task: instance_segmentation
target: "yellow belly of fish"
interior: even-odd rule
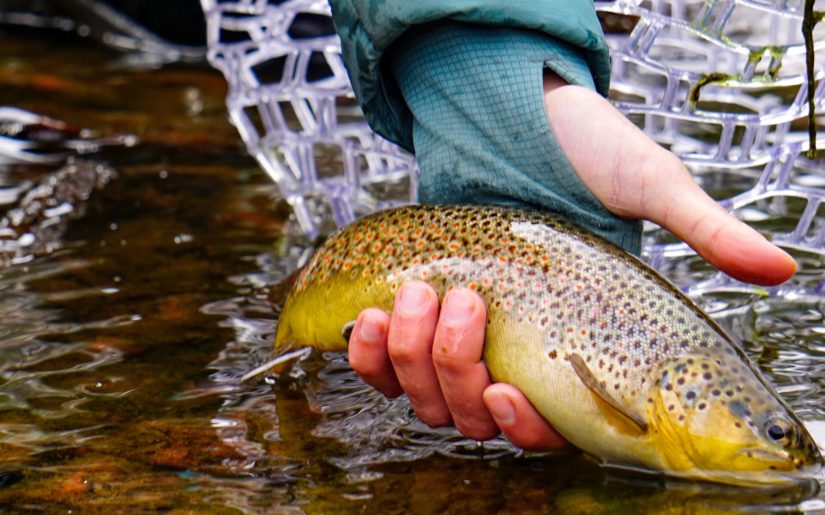
[[[565,355],[553,360],[548,358],[542,330],[526,322],[515,321],[505,312],[495,311],[489,299],[485,299],[488,305],[488,323],[484,351],[484,358],[492,379],[514,385],[521,390],[539,412],[556,430],[577,447],[585,449],[607,462],[660,470],[665,466],[649,436],[641,434],[632,424],[628,424],[600,402],[576,375]],[[346,343],[341,333],[342,327],[356,318],[363,309],[373,307],[390,311],[396,290],[408,277],[402,277],[393,282],[357,281],[350,282],[336,281],[323,288],[311,288],[291,304],[281,317],[281,327],[291,326],[291,335],[279,334],[279,340],[291,338],[293,345],[305,345],[328,351],[346,351]],[[448,280],[438,292],[442,298],[448,287],[458,285]]]
[[[649,440],[651,436],[641,434],[635,426],[616,416],[615,412],[604,406],[581,381],[563,355],[555,359],[548,359],[546,353],[554,351],[544,345],[541,332],[529,324],[510,321],[507,317],[491,312],[484,352],[484,359],[493,380],[514,385],[521,390],[543,417],[561,434],[575,446],[586,449],[606,462],[662,470],[663,464],[662,459]]]

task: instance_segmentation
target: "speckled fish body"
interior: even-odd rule
[[[741,484],[781,483],[790,480],[788,473],[820,467],[822,459],[814,442],[796,417],[724,331],[673,286],[633,256],[561,219],[507,208],[411,206],[377,213],[350,225],[326,240],[299,275],[285,302],[276,337],[276,352],[307,345],[326,350],[345,350],[342,328],[368,306],[390,310],[396,289],[407,280],[425,280],[443,294],[449,287],[464,286],[476,290],[486,302],[489,316],[483,357],[493,379],[518,386],[543,416],[574,445],[607,463],[651,469],[678,476]]]

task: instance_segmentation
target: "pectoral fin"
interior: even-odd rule
[[[570,357],[570,362],[574,370],[583,383],[590,389],[592,393],[618,414],[622,416],[625,420],[633,424],[639,431],[643,433],[647,432],[647,424],[642,417],[629,408],[626,404],[609,393],[595,377],[583,359],[579,354],[573,353]]]

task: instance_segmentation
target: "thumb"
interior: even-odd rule
[[[560,146],[585,185],[605,207],[616,215],[628,218],[643,218],[653,221],[676,235],[717,268],[739,280],[764,285],[776,285],[790,278],[796,271],[796,264],[791,256],[765,239],[762,235],[724,210],[702,190],[678,158],[658,145],[602,97],[586,88],[567,85],[556,76],[545,76],[545,102],[548,118]],[[594,144],[594,135],[598,135],[598,145]]]
[[[640,214],[665,228],[687,243],[709,262],[732,277],[742,281],[764,285],[776,285],[789,279],[796,271],[797,265],[791,256],[767,240],[758,232],[723,209],[699,187],[686,170],[681,172],[676,168],[671,172],[662,174],[668,179],[659,181],[656,198],[647,203]]]

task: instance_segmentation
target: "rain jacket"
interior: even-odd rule
[[[416,154],[420,166],[419,201],[426,203],[495,203],[558,213],[637,254],[640,247],[641,223],[622,219],[608,212],[587,190],[558,146],[544,110],[542,82],[543,70],[548,67],[570,83],[588,87],[606,96],[609,86],[610,63],[608,50],[591,0],[330,0],[334,23],[342,41],[342,52],[355,93],[370,124],[377,133]]]

